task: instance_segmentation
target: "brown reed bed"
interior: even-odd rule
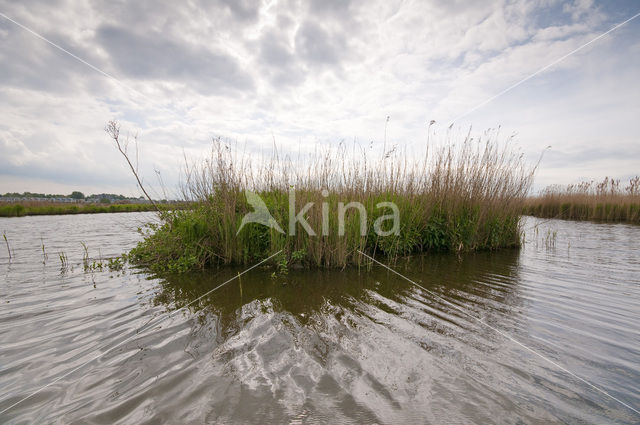
[[[630,179],[628,184],[621,185],[620,180],[605,178],[602,182],[586,181],[581,183],[564,186],[555,185],[547,187],[540,195],[528,198],[525,204],[524,213],[543,218],[553,218],[579,220],[590,220],[618,222],[640,223],[640,175]]]

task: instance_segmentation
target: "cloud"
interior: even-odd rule
[[[69,56],[61,53],[56,49],[25,31],[16,27],[13,23],[0,18],[0,61],[2,65],[0,69],[0,86],[15,87],[60,93],[81,90],[85,82],[86,66]],[[90,50],[80,43],[72,40],[61,41],[59,34],[46,32],[45,36],[50,39],[86,58],[86,60],[101,63]]]
[[[229,10],[238,20],[243,21],[247,21],[251,22],[256,20],[259,15],[259,9],[257,8],[255,3],[250,0],[222,0],[221,3],[227,6]]]
[[[194,46],[163,38],[163,34],[155,33],[137,34],[125,28],[106,25],[98,28],[96,38],[100,46],[106,50],[118,71],[128,77],[136,79],[150,79],[182,82],[198,91],[206,94],[213,93],[251,90],[254,86],[251,76],[240,68],[236,60],[226,53],[213,51],[201,46]]]
[[[326,16],[329,15],[343,17],[348,16],[353,3],[351,0],[311,0],[310,3],[310,8],[311,14],[318,14],[322,16]]]
[[[205,153],[212,137],[225,136],[254,153],[270,151],[273,136],[285,151],[293,152],[355,139],[381,149],[387,115],[392,117],[387,126],[387,141],[411,152],[423,146],[428,121],[436,118],[438,125],[465,112],[635,13],[630,6],[622,3],[544,0],[528,2],[485,1],[481,2],[325,1],[280,0],[260,3],[226,0],[179,3],[146,0],[111,2],[0,2],[1,11],[123,82],[125,88],[0,17],[0,172],[15,181],[51,181],[52,187],[90,181],[96,186],[119,186],[129,176],[102,130],[106,120],[119,119],[127,130],[140,132],[143,173],[151,180],[157,167],[169,184],[177,179],[183,148],[192,158]],[[628,175],[640,153],[629,147],[637,142],[634,118],[638,113],[639,19],[465,117],[458,125],[482,129],[502,124],[507,132],[518,131],[518,141],[535,161],[545,145],[555,146],[540,169],[539,181],[562,183],[608,168]]]
[[[257,48],[259,51],[259,62],[272,83],[277,87],[281,87],[300,84],[304,79],[306,75],[299,58],[295,55],[295,51],[286,34],[283,34],[273,29],[266,32],[262,37]]]
[[[302,24],[295,37],[296,53],[308,63],[312,65],[339,65],[343,56],[347,53],[347,48],[344,34],[331,34],[318,23],[311,20],[302,23]]]

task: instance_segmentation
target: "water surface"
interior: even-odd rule
[[[381,267],[335,271],[290,270],[286,276],[272,277],[272,270],[258,267],[198,301],[201,296],[243,270],[226,268],[160,279],[139,270],[83,270],[84,242],[92,261],[120,254],[134,246],[139,237],[135,229],[154,215],[146,213],[0,218],[0,231],[6,231],[13,257],[10,263],[4,245],[0,249],[0,411],[47,385],[51,385],[0,415],[0,421],[12,423],[603,423],[639,423],[640,417],[622,402],[640,411],[640,226],[526,219],[527,241],[522,249],[464,255],[435,255],[399,261],[392,267],[429,291],[420,288]],[[621,401],[616,401],[562,370],[559,365]],[[62,269],[58,253],[68,256],[70,266]],[[502,335],[510,335],[533,352]]]

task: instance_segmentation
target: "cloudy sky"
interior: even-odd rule
[[[0,192],[25,191],[68,193],[74,190],[139,194],[125,164],[102,129],[108,120],[119,119],[124,131],[138,132],[142,173],[149,184],[155,185],[157,169],[169,188],[177,184],[183,153],[194,159],[206,153],[212,137],[225,136],[257,154],[271,149],[274,137],[281,149],[303,150],[347,140],[382,145],[387,117],[388,142],[408,151],[424,146],[429,120],[438,121],[432,130],[442,136],[452,119],[460,132],[472,125],[477,132],[501,125],[503,135],[518,133],[514,143],[533,161],[550,144],[536,179],[536,186],[610,176],[625,179],[640,172],[640,72],[640,16],[483,106],[473,108],[640,12],[638,1],[402,1],[235,1],[231,0],[178,2],[132,1],[0,1]]]

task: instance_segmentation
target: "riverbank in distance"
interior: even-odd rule
[[[0,203],[0,217],[15,217],[39,215],[91,214],[104,213],[138,212],[155,211],[155,206],[149,203],[105,204],[76,204],[62,203],[40,202],[25,202],[23,203]],[[183,209],[187,208],[187,204],[183,203],[161,204],[161,209]]]

